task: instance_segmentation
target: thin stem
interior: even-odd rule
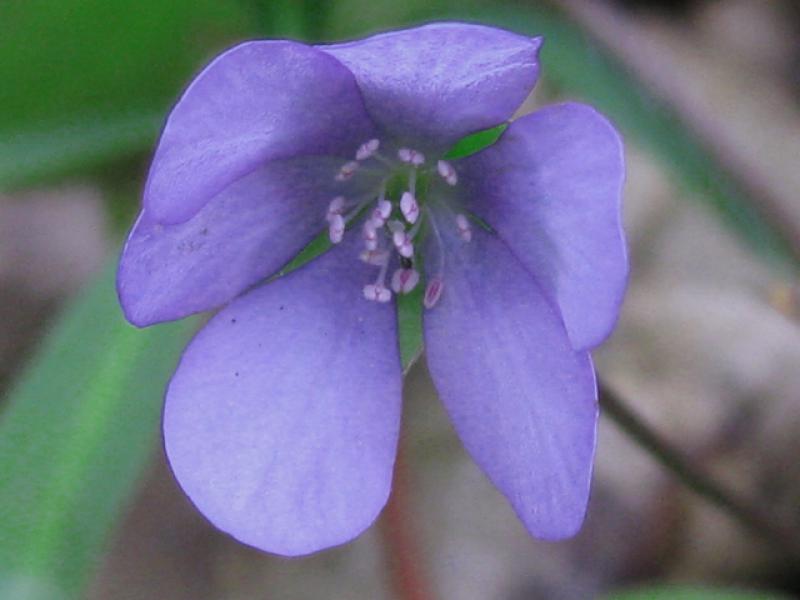
[[[392,492],[381,519],[381,531],[389,569],[392,588],[397,600],[433,600],[432,590],[423,568],[422,556],[412,517],[413,512],[410,505],[409,484],[401,438],[395,468]]]
[[[605,415],[609,417],[640,446],[691,490],[727,513],[745,528],[758,536],[793,562],[800,562],[800,532],[793,532],[784,526],[783,522],[768,512],[762,511],[756,503],[748,501],[716,481],[701,469],[694,465],[665,438],[640,419],[621,397],[603,382],[599,380],[600,403]]]

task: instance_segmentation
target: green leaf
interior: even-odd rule
[[[25,589],[31,598],[78,598],[127,497],[140,474],[155,442],[164,387],[195,324],[192,320],[139,331],[124,321],[116,298],[113,266],[108,267],[98,281],[72,303],[8,398],[0,422],[0,589]]]
[[[169,107],[193,74],[220,49],[254,32],[253,16],[235,0],[136,0],[26,0],[22,2],[0,2],[0,82],[0,180],[0,189],[8,189],[44,177],[58,176],[71,169],[92,166],[149,148]]]
[[[706,587],[661,585],[656,587],[643,587],[606,596],[604,600],[787,600],[786,596],[760,592]]]
[[[320,41],[324,36],[331,6],[330,0],[242,0],[257,15],[260,31],[264,36],[297,39],[312,42]]]
[[[0,189],[11,189],[39,181],[49,179],[124,157],[134,152],[146,149],[152,145],[164,118],[163,110],[134,112],[115,115],[106,119],[97,115],[70,123],[60,122],[0,138]]]

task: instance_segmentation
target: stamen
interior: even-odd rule
[[[467,242],[471,241],[472,237],[472,230],[471,225],[465,215],[461,214],[456,214],[456,223],[458,231],[459,236],[463,241]]]
[[[398,150],[398,157],[402,162],[410,164],[414,166],[421,166],[425,161],[425,157],[422,153],[412,149],[408,148],[402,148]]]
[[[392,277],[391,284],[392,290],[396,293],[401,293],[406,294],[412,291],[418,283],[420,278],[419,274],[414,268],[403,268],[395,270],[395,271]]]
[[[393,242],[399,254],[406,258],[411,258],[414,254],[414,247],[411,236],[410,236],[404,231],[395,231],[393,234]]]
[[[345,221],[341,214],[334,214],[329,221],[329,239],[333,244],[337,244],[342,241],[345,230]]]
[[[437,303],[442,291],[443,284],[442,273],[444,273],[445,263],[445,257],[442,239],[436,219],[430,208],[426,206],[425,209],[428,222],[434,235],[426,252],[425,258],[429,265],[435,265],[433,272],[438,274],[432,276],[426,288],[423,303],[426,308],[430,309]]]
[[[377,250],[378,244],[377,229],[369,219],[364,223],[363,232],[363,237],[365,241],[365,246],[367,250],[372,251]]]
[[[439,160],[437,164],[437,169],[439,174],[449,185],[454,186],[457,184],[458,179],[457,174],[453,166],[449,163],[443,160]]]
[[[411,192],[406,191],[401,195],[400,205],[401,211],[406,219],[410,224],[414,224],[417,220],[419,216],[419,207],[415,197]]]
[[[365,263],[377,266],[381,266],[388,263],[389,253],[384,250],[365,250],[360,253],[359,258]]]
[[[367,159],[373,156],[377,151],[380,145],[380,141],[377,139],[370,139],[359,147],[356,153],[355,157],[357,161],[362,161]]]
[[[345,181],[351,178],[360,166],[358,162],[354,161],[349,161],[342,166],[339,171],[335,177],[336,181]]]
[[[377,204],[371,215],[371,222],[376,229],[384,226],[385,223],[391,214],[392,206],[391,202],[382,198]]]
[[[338,196],[332,199],[328,207],[326,216],[326,220],[330,223],[332,219],[335,215],[341,215],[343,211],[345,203],[345,198],[342,196]]]
[[[416,169],[412,169],[409,174],[408,190],[412,195],[416,194],[416,187],[417,171]]]
[[[388,259],[381,264],[381,268],[378,276],[374,284],[365,285],[363,289],[363,294],[366,299],[383,303],[387,302],[391,299],[392,293],[385,285],[385,281],[388,265]]]
[[[435,276],[428,284],[425,291],[423,302],[425,308],[430,309],[434,307],[438,301],[441,295],[443,287],[443,282],[440,276]]]
[[[380,283],[368,284],[363,287],[363,296],[368,300],[383,303],[390,301],[392,294],[390,290]]]

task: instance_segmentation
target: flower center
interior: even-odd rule
[[[363,215],[361,231],[364,248],[360,255],[361,260],[378,268],[376,279],[363,287],[363,295],[368,301],[389,302],[393,293],[406,294],[414,290],[420,281],[420,274],[417,266],[420,261],[420,243],[424,235],[432,233],[433,258],[436,268],[428,270],[435,273],[427,283],[423,301],[426,308],[432,308],[441,296],[443,285],[444,255],[441,238],[425,201],[425,193],[419,194],[419,188],[430,190],[430,185],[419,185],[437,177],[449,186],[456,186],[458,182],[456,170],[448,161],[438,160],[434,169],[426,164],[424,153],[411,148],[399,148],[394,157],[381,154],[381,142],[377,139],[371,139],[360,145],[354,159],[343,164],[334,178],[338,181],[347,181],[354,177],[366,162],[374,162],[385,172],[378,189],[364,201],[352,201],[343,196],[336,196],[330,201],[326,216],[329,228],[329,239],[334,244],[341,243],[348,223]],[[470,242],[472,235],[470,222],[464,214],[457,213],[453,224],[462,240]],[[387,286],[387,277],[390,267],[394,270],[392,275]]]

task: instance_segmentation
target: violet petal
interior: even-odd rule
[[[540,110],[514,121],[496,144],[462,161],[458,168],[468,192],[468,206],[494,228],[524,265],[558,304],[574,347],[578,349],[589,349],[601,343],[611,331],[616,321],[626,285],[628,270],[627,254],[621,223],[622,190],[624,178],[624,160],[621,140],[613,126],[591,107],[573,102]]]
[[[558,540],[576,533],[583,521],[589,493],[596,434],[597,408],[593,367],[588,353],[573,350],[558,314],[529,275],[501,241],[476,226],[472,241],[463,243],[446,225],[442,225],[446,252],[443,293],[435,307],[424,313],[424,331],[428,365],[435,385],[457,431],[470,455],[508,500],[533,536]]]
[[[287,41],[256,41],[241,44],[220,55],[195,78],[171,112],[155,153],[144,195],[144,207],[155,221],[167,224],[183,222],[198,212],[204,204],[233,182],[270,160],[320,154],[349,157],[364,140],[374,136],[352,73],[328,55],[304,44]]]
[[[401,370],[393,305],[361,301],[361,286],[374,272],[374,268],[357,261],[358,245],[346,242],[289,275],[241,296],[212,319],[189,345],[168,388],[163,421],[166,451],[174,475],[199,510],[219,528],[255,548],[284,555],[301,555],[343,543],[357,536],[373,522],[389,495],[400,420]]]
[[[376,123],[401,143],[428,152],[445,151],[460,138],[472,132],[494,126],[509,119],[534,87],[538,73],[538,52],[542,38],[529,38],[491,27],[460,23],[436,23],[412,29],[390,32],[353,42],[320,47],[352,70],[364,95],[367,108]]]
[[[326,208],[332,196],[343,191],[343,184],[333,181],[339,165],[336,161],[316,159],[296,159],[288,161],[275,161],[238,180],[210,201],[188,221],[174,225],[157,224],[145,208],[130,234],[121,258],[117,281],[120,300],[128,320],[139,326],[175,319],[222,305],[249,287],[275,272],[324,229]]]

